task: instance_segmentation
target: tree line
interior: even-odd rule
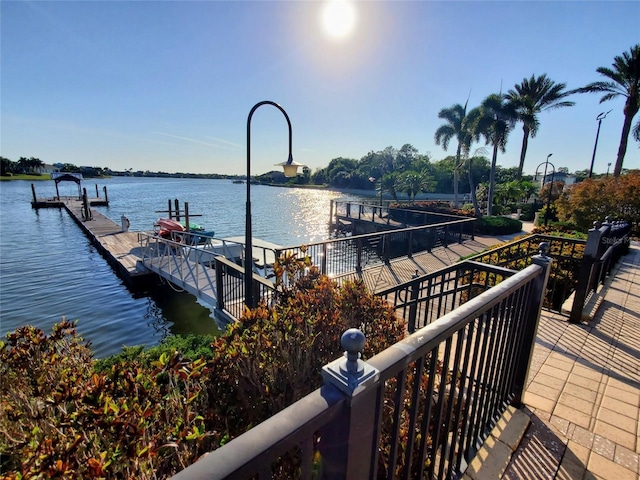
[[[640,43],[614,59],[612,67],[600,67],[595,70],[606,80],[593,82],[581,88],[567,90],[565,83],[556,83],[544,74],[525,78],[508,91],[490,94],[477,107],[469,108],[468,102],[441,109],[437,116],[445,122],[438,127],[434,135],[435,142],[446,151],[451,143],[455,142],[456,154],[439,161],[432,161],[430,154],[421,154],[409,143],[396,150],[393,146],[377,152],[371,151],[359,160],[341,157],[331,160],[327,167],[311,172],[307,167],[296,183],[327,184],[334,187],[373,190],[390,194],[394,199],[402,192],[412,199],[422,192],[453,193],[455,206],[459,206],[460,194],[466,195],[473,205],[476,215],[481,215],[477,193],[486,189],[488,214],[492,215],[496,197],[506,190],[503,183],[528,181],[522,176],[529,142],[538,132],[541,112],[574,106],[575,102],[567,98],[578,93],[602,93],[601,103],[620,97],[625,98],[623,127],[613,173],[614,178],[621,174],[630,134],[640,143],[640,120],[632,127],[633,118],[640,108]],[[510,133],[520,123],[523,131],[518,167],[514,169],[501,169],[497,162],[499,153],[505,152]],[[2,176],[14,168],[24,173],[37,171],[43,164],[39,159],[21,157],[16,163],[2,157]],[[260,181],[278,183],[287,182],[282,175],[270,172],[256,178]],[[66,164],[61,171],[79,171],[78,167]],[[490,161],[486,160],[487,148],[491,151]],[[580,179],[583,170],[575,175]],[[526,184],[518,188],[529,188]],[[463,176],[467,180],[461,184]]]

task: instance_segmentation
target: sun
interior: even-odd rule
[[[337,39],[347,37],[353,30],[356,23],[356,14],[354,6],[348,0],[329,0],[325,5],[322,14],[322,26],[327,35]]]

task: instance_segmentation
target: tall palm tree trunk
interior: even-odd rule
[[[627,148],[627,144],[633,118],[638,111],[639,111],[637,98],[630,96],[627,99],[624,110],[624,122],[616,162],[613,173],[613,177],[619,177],[621,173],[623,162]]]
[[[461,152],[461,144],[459,141],[456,154],[456,162],[454,166],[454,208],[458,209],[459,205],[459,168]]]
[[[473,179],[472,170],[472,162],[473,162],[472,158],[469,158],[468,163],[468,176],[470,189],[470,193],[474,210],[474,215],[478,218],[482,216],[479,205],[477,200],[476,191]]]
[[[495,181],[496,167],[498,150],[498,146],[496,143],[493,148],[492,162],[490,169],[489,187],[488,196],[487,215],[492,217],[493,211],[493,201],[495,194]]]
[[[517,180],[521,180],[523,171],[526,154],[528,146],[528,139],[530,134],[530,130],[528,126],[523,125],[523,137],[521,150],[519,166],[517,176]]]

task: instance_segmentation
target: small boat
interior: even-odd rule
[[[204,227],[199,224],[191,222],[189,222],[189,227],[188,229],[193,232],[196,231],[204,231]],[[183,221],[179,222],[185,229],[186,230],[187,228],[186,221]]]
[[[159,218],[156,223],[159,228],[158,236],[165,238],[170,238],[173,231],[182,232],[186,229],[178,222],[174,220],[165,218]]]

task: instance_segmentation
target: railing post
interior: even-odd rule
[[[419,291],[419,273],[417,269],[412,277],[413,281],[409,287],[410,295],[410,302],[408,323],[407,328],[410,334],[414,333],[416,328],[417,308],[417,303]]]
[[[222,311],[225,307],[224,302],[224,284],[223,286],[224,277],[223,266],[216,256],[215,258],[215,264],[216,286],[217,308]]]
[[[348,397],[344,410],[334,421],[321,431],[319,449],[323,459],[322,468],[324,480],[363,480],[372,478],[376,459],[378,433],[375,428],[377,408],[377,384],[379,377],[379,371],[361,360],[361,353],[366,341],[364,334],[359,329],[349,329],[342,335],[341,344],[346,351],[344,357],[336,360],[324,366],[321,371],[326,388],[336,388]]]
[[[334,201],[332,198],[330,201],[330,223],[329,221],[330,228],[331,230],[334,226],[334,214],[333,216],[334,208]]]
[[[594,266],[598,258],[603,234],[609,229],[604,226],[601,227],[599,222],[594,222],[594,228],[589,230],[582,262],[579,270],[579,274],[570,315],[569,323],[580,323],[582,320],[582,312],[584,307],[585,301],[593,283]]]
[[[528,301],[529,305],[524,311],[526,316],[521,348],[520,353],[520,358],[517,359],[514,383],[514,404],[517,408],[521,406],[529,372],[536,338],[539,320],[545,296],[546,288],[549,276],[552,259],[547,256],[549,249],[549,244],[543,241],[540,245],[540,253],[532,258],[532,263],[543,267],[543,273],[534,280]]]
[[[323,243],[322,246],[323,251],[322,254],[321,267],[321,271],[320,273],[324,275],[328,275],[329,274],[327,270],[327,256],[328,252],[327,243]]]
[[[408,237],[408,257],[411,258],[412,258],[413,254],[413,231],[410,231]]]
[[[356,272],[361,273],[362,271],[362,259],[363,245],[362,240],[363,239],[359,238],[356,241]]]

